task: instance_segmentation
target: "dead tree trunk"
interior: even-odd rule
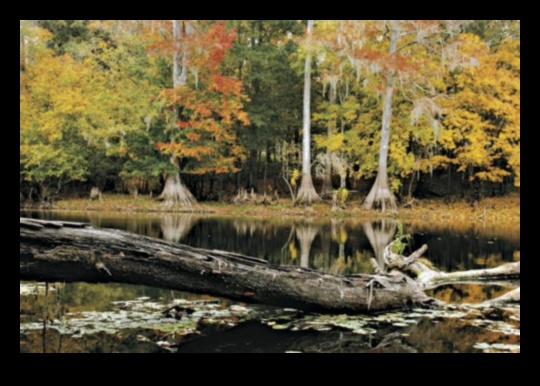
[[[431,289],[445,284],[458,283],[483,282],[490,281],[520,279],[520,262],[508,263],[495,268],[471,270],[446,273],[430,267],[418,260],[427,249],[427,245],[423,246],[407,258],[392,252],[392,248],[394,243],[390,243],[384,250],[383,259],[388,269],[398,269],[409,274],[414,277],[417,283],[424,289]]]
[[[116,230],[95,229],[81,224],[20,219],[20,279],[69,282],[79,281],[92,282],[112,282],[145,285],[224,297],[245,302],[261,303],[310,311],[334,313],[358,313],[402,308],[408,306],[428,306],[435,300],[428,297],[414,281],[403,274],[387,275],[369,275],[365,274],[346,276],[330,275],[303,268],[273,265],[264,260],[221,251],[204,250]]]
[[[391,251],[394,243],[390,243],[384,250],[383,259],[386,265],[386,270],[397,270],[400,272],[405,272],[415,278],[416,282],[422,290],[432,289],[446,284],[467,283],[495,282],[507,280],[520,280],[520,262],[508,263],[495,268],[471,270],[446,273],[430,267],[418,260],[427,249],[427,245],[423,245],[422,247],[406,258]],[[499,306],[508,303],[520,303],[520,289],[519,287],[497,298],[482,303],[483,306]],[[382,271],[378,266],[376,262],[372,262],[374,266]]]
[[[423,290],[447,283],[515,279],[520,278],[520,263],[509,263],[497,268],[450,273],[442,273],[423,264],[417,260],[427,249],[426,245],[407,257],[392,253],[392,243],[385,249],[383,257],[386,268],[381,267],[376,260],[371,259],[376,275],[361,274],[344,276],[326,274],[304,268],[274,265],[260,259],[222,251],[198,249],[144,236],[135,235],[124,231],[96,229],[80,223],[36,220],[20,218],[20,279],[65,282],[83,281],[93,283],[112,282],[145,285],[224,297],[245,302],[261,303],[310,311],[333,313],[362,313],[403,308],[409,306],[425,307],[445,304],[426,295]],[[520,301],[520,288],[483,304],[487,306],[497,306]],[[417,277],[416,281],[402,273],[407,272]]]
[[[483,303],[483,305],[488,306],[503,306],[509,303],[520,303],[520,287],[517,288],[507,293],[506,293],[501,296],[491,300],[489,300]]]

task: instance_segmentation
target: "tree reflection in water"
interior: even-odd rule
[[[268,219],[240,218],[220,218],[189,214],[71,213],[51,212],[27,213],[28,216],[73,221],[88,221],[97,227],[123,229],[140,234],[207,249],[219,249],[263,258],[274,264],[287,264],[311,268],[333,274],[371,273],[369,258],[376,256],[381,264],[384,248],[394,237],[397,227],[396,222],[388,219],[374,223],[356,219],[321,219],[301,220],[284,217]],[[215,335],[216,342],[206,345],[202,340],[180,349],[187,351],[283,351],[368,352],[405,352],[415,350],[421,352],[461,352],[476,351],[473,347],[476,342],[519,345],[519,336],[505,336],[488,332],[482,328],[461,324],[457,321],[421,321],[418,325],[405,328],[395,339],[379,328],[377,336],[369,337],[342,331],[332,331],[327,333],[274,331],[270,327],[254,324]],[[163,352],[156,344],[139,340],[141,334],[155,342],[158,338],[155,331],[130,330],[115,334],[97,333],[78,338],[60,334],[50,326],[50,319],[62,320],[66,313],[76,314],[86,311],[101,313],[112,309],[112,302],[146,297],[171,301],[185,296],[171,291],[136,286],[73,283],[53,289],[45,296],[45,286],[40,296],[24,295],[21,288],[20,313],[21,326],[28,322],[44,324],[44,330],[26,332],[21,328],[21,352]],[[418,220],[404,223],[404,232],[412,234],[411,250],[425,243],[430,246],[426,256],[439,270],[450,271],[490,267],[520,259],[520,227],[501,223],[480,227],[474,224],[453,221],[427,222]],[[501,294],[504,288],[458,284],[434,289],[433,295],[453,303],[477,303]],[[226,347],[227,336],[232,338],[237,346]],[[197,295],[185,295],[188,299],[198,299]],[[255,336],[254,340],[249,339],[251,327]]]
[[[193,215],[164,215],[161,220],[161,227],[163,238],[168,241],[175,242],[179,243],[187,236],[194,226],[199,219],[199,218]]]
[[[25,212],[25,216],[55,220],[86,221],[97,227],[122,229],[147,236],[163,238],[195,247],[228,251],[266,259],[273,264],[306,265],[306,257],[311,268],[338,274],[370,272],[369,259],[374,256],[378,257],[381,265],[383,248],[393,239],[396,229],[396,222],[390,219],[373,222],[351,218],[334,220],[318,218],[310,220],[310,231],[296,230],[297,226],[305,226],[307,221],[284,217],[262,219],[230,217],[218,217],[190,214],[172,214],[68,212]],[[404,232],[411,234],[410,248],[415,249],[426,243],[430,247],[425,255],[439,270],[448,271],[487,268],[509,262],[519,260],[520,238],[519,225],[495,223],[484,226],[456,220],[432,221],[428,222],[418,219],[404,221]],[[301,240],[305,239],[303,261],[301,257]],[[313,232],[318,233],[309,244]]]
[[[370,243],[373,249],[377,261],[380,267],[384,268],[385,266],[383,258],[383,252],[387,245],[392,241],[397,229],[397,223],[392,220],[384,219],[376,222],[365,222],[362,224],[364,232]]]
[[[300,246],[300,266],[304,268],[309,268],[309,260],[311,248],[314,241],[319,232],[318,227],[313,224],[309,222],[303,222],[301,223],[296,223],[295,227],[296,229],[296,237],[299,242]]]

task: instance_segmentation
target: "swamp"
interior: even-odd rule
[[[520,20],[20,20],[20,353],[520,353]]]
[[[510,304],[499,310],[460,309],[461,304],[475,305],[498,297],[519,286],[519,279],[495,284],[475,283],[457,283],[445,285],[427,291],[428,295],[455,305],[443,310],[414,309],[380,312],[370,315],[334,315],[303,313],[299,310],[233,302],[225,299],[128,284],[106,284],[21,282],[21,352],[351,352],[519,352],[520,322],[519,304]],[[22,212],[25,216],[50,220],[83,221],[100,228],[122,229],[200,248],[219,249],[262,258],[272,263],[310,268],[325,273],[345,275],[372,272],[370,261],[392,240],[397,227],[396,220],[385,219],[372,221],[313,219],[247,219],[186,214],[111,214],[71,212]],[[438,269],[448,272],[495,267],[520,260],[520,225],[489,225],[480,222],[471,224],[448,221],[443,224],[428,222],[409,222],[402,225],[405,233],[412,234],[406,249],[413,250],[424,243],[430,245],[425,257]]]

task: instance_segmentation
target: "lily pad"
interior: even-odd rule
[[[393,326],[398,327],[408,327],[409,325],[408,323],[398,322],[396,323],[392,323]]]
[[[369,328],[362,328],[351,331],[355,334],[366,335],[371,334],[375,334],[377,331],[373,329]]]

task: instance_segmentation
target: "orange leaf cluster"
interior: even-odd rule
[[[244,157],[244,149],[237,145],[238,140],[235,130],[238,126],[250,124],[247,114],[243,109],[243,102],[246,98],[243,91],[243,85],[238,79],[223,74],[221,66],[236,37],[236,31],[226,29],[224,22],[220,21],[213,23],[198,21],[194,34],[180,42],[174,42],[170,36],[152,48],[161,48],[167,53],[181,45],[182,49],[187,50],[187,58],[185,63],[196,75],[193,81],[176,88],[163,90],[161,96],[168,104],[172,111],[180,110],[177,125],[178,130],[170,131],[170,141],[156,145],[164,154],[173,154],[180,158],[194,160],[186,171],[196,174],[211,172],[222,173],[236,170],[234,166],[235,161]]]

